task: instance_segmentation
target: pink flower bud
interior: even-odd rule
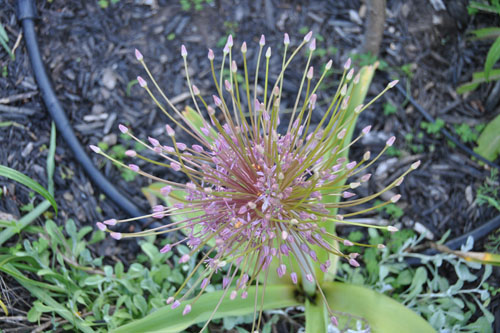
[[[229,92],[231,92],[232,88],[230,82],[227,80],[225,80],[224,85],[225,85],[225,89]]]
[[[174,309],[180,306],[181,302],[180,304],[180,301],[176,300],[177,301],[174,301],[171,307],[173,309]]]
[[[351,258],[350,260],[349,258],[349,264],[354,267],[359,267],[360,265],[355,259]]]
[[[139,166],[138,166],[134,164],[129,164],[128,166],[130,170],[135,171],[133,172],[138,172],[140,170]]]
[[[216,106],[218,107],[222,105],[222,101],[221,100],[218,96],[214,95],[213,94],[213,99]]]
[[[401,197],[401,195],[400,194],[396,194],[398,195],[393,195],[395,196],[391,197],[390,201],[393,203],[395,203],[399,201]]]
[[[344,65],[344,69],[347,70],[351,67],[351,58],[348,58]]]
[[[190,257],[188,254],[184,254],[179,260],[179,264],[180,262],[181,264],[186,262],[189,261]]]
[[[392,88],[400,81],[398,80],[393,80],[395,81],[391,81],[388,85],[388,88]]]
[[[378,244],[377,247],[379,249],[383,249],[387,247],[383,244]]]
[[[187,51],[185,45],[181,45],[181,53],[182,57],[186,57],[187,55]]]
[[[167,124],[166,127],[166,131],[168,136],[172,137],[175,136],[175,132],[171,127],[171,126]]]
[[[293,284],[297,284],[298,280],[297,274],[294,272],[293,271],[290,275],[290,276],[292,280]]]
[[[284,35],[284,43],[285,45],[289,45],[290,43],[290,39],[288,34],[286,32]]]
[[[335,316],[331,316],[330,319],[330,320],[332,324],[333,325],[337,327],[338,327],[339,324],[337,318]]]
[[[393,226],[389,226],[388,225],[387,230],[391,232],[395,232],[399,231],[399,229]]]
[[[200,95],[200,91],[197,86],[193,84],[192,87],[193,93],[195,96]]]
[[[137,155],[136,151],[132,150],[127,150],[125,153],[126,156],[131,157],[135,157]]]
[[[348,81],[351,80],[354,74],[354,69],[352,68],[348,73],[346,76],[346,80]]]
[[[230,49],[233,45],[233,38],[231,34],[230,33],[227,39],[227,45]]]
[[[172,304],[174,301],[175,300],[174,297],[171,296],[167,298],[166,303],[168,305]]]
[[[154,138],[150,137],[148,137],[148,141],[152,144],[151,145],[155,147],[160,145],[158,140]]]
[[[135,49],[135,54],[136,58],[138,61],[142,61],[143,60],[143,56],[139,50],[137,49]]]
[[[311,31],[304,36],[304,40],[305,42],[309,42],[312,36],[313,32]]]
[[[386,145],[390,147],[391,146],[393,145],[396,139],[395,136],[391,136],[386,142]]]
[[[309,50],[312,51],[314,51],[316,48],[316,40],[317,39],[313,38],[309,46]]]
[[[369,133],[371,129],[371,125],[367,126],[362,129],[362,133],[365,135]]]
[[[353,246],[354,244],[350,241],[346,239],[343,241],[343,244],[346,246]]]
[[[166,185],[168,186],[165,186],[160,189],[160,193],[164,196],[168,196],[172,190],[172,187],[170,185]]]
[[[170,164],[171,168],[175,171],[180,171],[181,169],[181,165],[177,162],[171,162]]]
[[[147,86],[147,82],[140,76],[138,76],[137,79],[140,86],[144,88]]]
[[[212,49],[209,49],[208,54],[208,58],[210,61],[214,60],[214,53]]]
[[[259,46],[264,46],[265,44],[265,36],[262,34],[260,38],[259,44],[261,45]]]
[[[265,57],[268,58],[272,57],[271,56],[271,47],[268,47],[266,51]]]
[[[94,145],[89,145],[89,148],[96,153],[100,153],[102,152],[100,148]]]
[[[334,62],[330,59],[326,65],[325,67],[325,71],[326,69],[327,71],[331,69],[333,63]]]
[[[204,278],[201,284],[200,283],[200,288],[202,289],[206,288],[206,285],[207,287],[210,281],[209,278]]]
[[[118,125],[120,131],[124,134],[128,132],[128,128],[125,126],[121,124],[119,124],[119,127]]]
[[[234,73],[238,72],[237,71],[237,65],[235,61],[233,59],[231,66],[231,71]]]
[[[242,46],[241,47],[241,51],[244,55],[247,51],[247,46],[246,42],[243,42]]]
[[[104,224],[112,226],[116,225],[118,221],[115,219],[109,219],[102,222],[104,223]]]
[[[111,231],[110,236],[113,238],[117,240],[120,240],[122,238],[122,234],[118,232],[112,232]]]
[[[160,253],[162,253],[163,254],[168,252],[171,251],[172,247],[171,244],[166,244],[165,246],[160,249]],[[169,303],[167,302],[167,304],[171,304]],[[172,300],[173,302],[173,299]]]
[[[186,315],[191,312],[191,305],[187,304],[189,305],[186,305],[184,309],[182,314],[185,315]]]
[[[415,161],[411,166],[411,169],[415,170],[416,169],[420,166],[421,162],[419,159],[416,163]]]
[[[105,231],[107,229],[106,225],[101,222],[97,222],[96,225],[101,231]]]
[[[314,77],[313,76],[314,71],[313,66],[311,66],[308,71],[306,77],[308,77],[306,78],[310,80]]]
[[[342,194],[344,199],[345,198],[350,198],[356,195],[355,194],[355,193],[350,192],[346,191],[345,191]]]
[[[363,175],[361,178],[361,182],[367,182],[371,177],[371,173],[370,173]]]

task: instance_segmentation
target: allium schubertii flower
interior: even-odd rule
[[[232,58],[233,41],[230,35],[223,52],[220,70],[217,77],[212,49],[208,51],[216,93],[206,100],[198,88],[190,82],[186,48],[182,46],[181,53],[194,109],[181,113],[159,87],[144,61],[142,54],[136,50],[136,56],[170,111],[159,102],[142,77],[137,80],[171,121],[164,129],[169,138],[167,146],[151,136],[146,143],[134,136],[126,126],[120,125],[120,130],[163,159],[161,163],[149,159],[132,150],[127,151],[127,156],[153,162],[185,174],[189,180],[186,184],[158,178],[143,171],[135,164],[124,165],[93,145],[92,150],[139,174],[164,184],[160,191],[173,204],[154,206],[149,217],[160,219],[170,216],[176,217],[173,221],[155,229],[132,233],[113,232],[107,228],[135,219],[118,220],[114,219],[96,223],[99,229],[110,232],[111,237],[118,239],[182,231],[185,237],[160,249],[163,254],[184,243],[192,250],[181,256],[179,262],[184,263],[197,254],[199,261],[184,283],[166,302],[173,308],[183,305],[183,315],[189,313],[197,300],[211,282],[212,276],[225,266],[227,272],[223,279],[223,298],[248,297],[247,288],[253,284],[262,285],[262,298],[266,283],[265,278],[275,272],[280,278],[287,276],[295,285],[302,281],[314,285],[322,296],[334,324],[336,319],[321,290],[317,267],[326,273],[335,255],[355,266],[360,266],[356,259],[359,253],[342,253],[336,244],[384,247],[380,245],[357,244],[338,236],[326,226],[337,222],[396,231],[393,226],[373,226],[350,222],[349,217],[366,212],[366,209],[342,215],[335,213],[338,208],[355,206],[364,203],[401,184],[405,175],[419,166],[418,161],[386,188],[370,196],[357,199],[353,190],[371,178],[365,171],[396,139],[391,136],[381,153],[371,160],[367,151],[360,162],[348,161],[343,153],[355,142],[370,131],[370,127],[363,128],[359,136],[350,142],[345,141],[358,115],[398,81],[393,81],[374,99],[365,105],[359,105],[349,114],[349,87],[359,83],[360,73],[355,74],[350,59],[345,63],[339,86],[331,98],[326,100],[321,109],[324,115],[319,124],[311,125],[311,116],[318,104],[316,92],[333,65],[331,59],[313,85],[314,70],[309,65],[317,43],[310,32],[287,58],[290,38],[285,33],[281,72],[274,83],[269,82],[270,47],[264,54],[265,38],[261,36],[253,87],[249,82],[246,42],[241,45],[243,71],[239,70],[238,65]],[[280,111],[284,74],[291,61],[304,47],[310,51],[293,107],[286,115],[289,126],[279,126],[285,112]],[[190,146],[176,140],[176,130],[188,133],[197,143]],[[372,209],[397,201],[401,196],[396,195]],[[266,75],[259,77],[259,67],[263,58]],[[330,254],[321,260],[317,254],[317,249]],[[237,75],[244,75],[244,85],[238,82]],[[256,328],[260,327],[261,309],[258,322]],[[192,277],[195,281],[186,287]],[[259,90],[258,83],[265,88]]]

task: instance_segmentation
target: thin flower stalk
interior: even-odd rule
[[[352,222],[346,219],[399,201],[400,195],[373,207],[341,215],[331,213],[337,209],[361,205],[400,185],[406,175],[419,166],[418,161],[384,189],[366,197],[356,198],[355,189],[368,181],[371,175],[364,172],[394,143],[394,136],[388,140],[383,150],[372,159],[367,151],[360,162],[348,161],[342,154],[351,145],[370,132],[370,127],[365,127],[351,143],[346,143],[346,134],[354,127],[357,116],[397,82],[392,82],[377,96],[365,105],[356,106],[354,113],[348,113],[350,87],[360,83],[349,59],[345,64],[338,88],[322,105],[326,105],[322,118],[316,126],[311,122],[312,114],[319,105],[317,90],[331,69],[332,61],[328,62],[318,79],[314,81],[314,68],[309,65],[317,43],[309,32],[288,57],[290,40],[286,33],[279,75],[273,83],[270,78],[270,59],[273,55],[270,47],[265,50],[265,36],[259,40],[258,59],[252,88],[247,63],[247,43],[241,44],[242,70],[233,57],[233,40],[230,35],[223,51],[220,72],[215,71],[215,53],[210,49],[208,55],[216,94],[205,97],[189,76],[186,47],[181,48],[188,86],[195,109],[181,112],[160,88],[147,66],[141,53],[136,50],[136,58],[143,66],[151,82],[169,109],[163,106],[143,78],[137,80],[172,123],[165,125],[165,143],[151,137],[144,141],[134,136],[126,126],[120,125],[120,131],[161,158],[162,162],[155,161],[133,150],[126,151],[128,156],[184,173],[189,181],[185,183],[165,180],[143,171],[135,164],[126,164],[116,160],[95,146],[89,147],[95,152],[132,171],[164,184],[160,193],[172,204],[153,206],[151,215],[120,220],[112,219],[97,223],[98,228],[109,233],[114,239],[183,232],[184,238],[161,249],[162,254],[171,251],[179,244],[188,244],[190,252],[181,256],[179,262],[184,263],[194,257],[201,258],[182,286],[165,301],[173,308],[183,306],[183,315],[189,314],[214,277],[224,267],[223,285],[224,295],[214,309],[214,313],[226,296],[247,298],[247,289],[255,283],[261,292],[255,296],[255,313],[254,328],[259,328],[267,279],[272,266],[280,278],[288,275],[294,285],[304,279],[315,286],[323,299],[333,322],[337,322],[333,310],[329,308],[315,272],[316,265],[325,273],[331,264],[329,258],[320,263],[315,248],[342,258],[355,267],[359,266],[357,253],[343,253],[334,241],[350,246],[384,247],[352,242],[326,230],[320,223],[340,223],[396,231],[394,226],[375,226]],[[305,48],[310,51],[291,113],[286,131],[281,131],[284,74],[291,62]],[[172,222],[153,229],[129,233],[120,233],[112,230],[116,224],[130,222],[145,217],[160,219],[175,218]],[[197,143],[190,146],[178,141],[176,131],[186,132]],[[263,52],[265,73],[263,79],[259,75]],[[244,77],[244,86],[238,86],[237,75]],[[343,201],[325,200],[331,197],[340,197]],[[295,272],[292,257],[301,271]],[[197,125],[192,121],[195,117],[202,123]]]

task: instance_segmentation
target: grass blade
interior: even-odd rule
[[[47,210],[51,205],[49,201],[45,200],[34,208],[33,210],[24,216],[18,221],[17,221],[15,226],[8,227],[0,233],[0,246],[13,236],[15,233],[19,233],[23,229],[30,224],[37,218]]]
[[[48,200],[54,209],[57,216],[57,204],[53,196],[44,188],[40,184],[29,177],[15,170],[5,166],[0,165],[0,175],[18,182],[28,187],[34,191],[38,193]]]

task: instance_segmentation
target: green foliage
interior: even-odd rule
[[[391,203],[381,207],[377,208],[377,211],[382,211],[389,215],[393,220],[397,220],[403,216],[404,215],[404,211],[400,207],[393,203]],[[373,206],[383,203],[381,200],[376,200]]]
[[[104,9],[108,8],[110,4],[113,5],[119,2],[121,0],[98,0],[98,5],[103,9]]]
[[[472,31],[476,38],[494,38],[495,40],[492,44],[487,54],[484,66],[484,71],[480,72],[475,72],[473,75],[473,81],[463,84],[457,88],[457,92],[461,94],[475,90],[480,83],[488,82],[500,79],[500,70],[493,68],[500,58],[500,31],[499,27],[489,27]],[[482,2],[476,1],[470,1],[468,8],[469,15],[475,15],[479,12],[482,12],[500,15],[500,5],[499,0],[491,0]]]
[[[480,132],[484,129],[485,125],[481,124],[482,125],[477,125],[473,128],[466,124],[462,124],[460,125],[456,125],[455,128],[456,133],[458,134],[461,139],[462,142],[466,143],[471,142],[475,142],[478,138]]]
[[[385,102],[383,106],[384,111],[384,115],[387,116],[394,114],[396,114],[398,109],[395,105],[389,102]]]
[[[123,144],[118,144],[114,145],[110,148],[106,142],[101,141],[97,145],[101,150],[106,152],[113,158],[123,163],[126,158],[125,152],[129,149]],[[137,173],[127,168],[121,167],[119,164],[115,163],[114,164],[120,171],[121,177],[126,181],[133,181],[137,177]],[[139,144],[134,146],[134,150],[140,151],[146,148],[143,145]],[[130,146],[131,142],[125,142],[126,146]]]
[[[477,263],[469,262],[461,259],[452,254],[443,253],[431,256],[416,253],[412,253],[411,249],[418,247],[424,236],[417,238],[409,232],[402,236],[401,231],[389,236],[386,248],[374,255],[365,253],[363,257],[366,263],[366,269],[356,269],[347,264],[339,265],[339,280],[347,282],[371,286],[374,290],[390,295],[421,315],[438,331],[490,332],[494,318],[487,308],[491,300],[489,289],[485,282],[490,276],[492,271],[491,266],[482,266]],[[412,257],[422,260],[422,265],[417,268],[409,267],[403,260]],[[449,276],[448,272],[443,272],[439,269],[445,264],[455,270],[455,276]],[[472,239],[469,239],[462,251],[469,251],[472,247]],[[380,236],[375,230],[370,229],[372,239]],[[474,322],[473,317],[479,311],[481,315]],[[394,237],[399,237],[397,245],[394,241]],[[377,264],[370,266],[371,260]],[[475,287],[470,287],[470,283],[474,283]],[[482,274],[481,267],[485,268]]]
[[[203,10],[204,4],[212,4],[214,0],[179,0],[182,10],[187,11],[189,11],[194,8],[195,11],[199,11]]]
[[[442,119],[438,118],[437,118],[434,123],[431,123],[423,121],[421,122],[420,127],[425,130],[426,130],[427,134],[436,134],[445,126],[445,122]]]
[[[37,182],[21,173],[15,170],[5,166],[0,165],[0,176],[5,177],[20,183],[28,187],[41,195],[50,202],[57,215],[58,208],[57,210],[57,204],[53,196],[44,188]]]
[[[500,153],[500,131],[498,130],[500,127],[500,115],[499,115],[488,123],[477,140],[478,146],[473,150],[477,153],[489,160],[493,161],[497,158]]]
[[[498,175],[498,170],[494,168],[491,171],[491,175],[485,181],[477,190],[476,202],[478,205],[482,205],[487,204],[495,208],[500,211],[500,179]]]
[[[171,266],[171,261],[178,261],[178,257],[171,252],[162,255],[154,244],[144,241],[140,245],[142,251],[135,262],[126,271],[121,261],[112,264],[104,263],[103,258],[95,258],[87,246],[104,239],[104,233],[98,230],[92,233],[93,228],[88,226],[78,229],[72,220],[67,221],[64,228],[57,225],[49,219],[42,228],[37,227],[32,230],[41,235],[37,240],[26,240],[14,247],[0,249],[0,257],[3,263],[9,262],[9,266],[1,265],[0,270],[12,276],[29,289],[43,287],[47,290],[38,290],[40,295],[27,315],[31,322],[38,322],[43,313],[56,314],[60,316],[64,313],[69,317],[70,324],[62,327],[66,329],[73,327],[86,327],[86,331],[106,332],[133,319],[138,319],[164,305],[165,299],[185,280],[189,265]],[[43,296],[48,290],[58,301],[57,307],[51,306]],[[19,273],[28,270],[37,273],[39,281],[23,277]]]
[[[8,45],[9,39],[7,34],[2,24],[0,22],[0,43],[11,58],[11,60],[15,60],[15,56]],[[6,72],[6,66],[5,65],[3,70]],[[4,76],[2,72],[2,76],[5,77],[7,76],[5,72],[5,74]]]
[[[421,153],[425,150],[423,145],[418,143],[415,143],[415,138],[414,134],[408,132],[405,136],[406,145],[408,146],[413,153]],[[417,135],[417,140],[421,140],[422,139],[424,134],[420,131]]]

